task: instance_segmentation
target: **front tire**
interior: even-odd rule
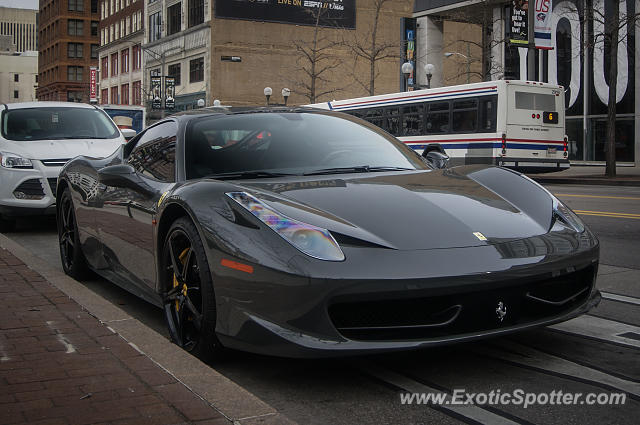
[[[204,248],[194,224],[186,216],[176,220],[171,226],[166,236],[162,253],[163,277],[162,275],[164,312],[171,340],[190,353],[204,361],[209,361],[222,357],[223,349],[215,334],[216,318],[215,298],[212,279]]]
[[[87,278],[91,274],[81,249],[75,213],[71,193],[69,188],[65,188],[58,204],[56,217],[61,260],[63,269],[66,274],[79,281]]]

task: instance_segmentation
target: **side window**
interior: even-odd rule
[[[382,108],[371,108],[366,110],[366,114],[363,118],[367,121],[381,128],[385,129],[384,123],[383,112]]]
[[[443,133],[448,133],[450,129],[449,116],[449,102],[434,102],[428,104],[428,111],[426,117],[426,131],[428,134]]]
[[[497,123],[496,125],[497,117],[497,96],[490,96],[486,97],[480,98],[479,121],[478,130],[480,132],[496,132]]]
[[[418,136],[423,134],[423,127],[424,105],[416,103],[402,107],[402,135],[407,136]]]
[[[478,101],[475,97],[471,99],[463,99],[452,102],[453,109],[452,116],[452,128],[454,133],[464,133],[475,132],[477,128],[478,105]]]
[[[150,128],[140,136],[127,159],[127,163],[134,167],[138,173],[150,178],[164,182],[175,182],[175,155],[176,145],[177,125],[174,121],[169,121]]]
[[[395,136],[400,136],[400,125],[401,127],[400,118],[399,107],[391,107],[389,108],[385,108],[386,124],[386,130],[390,133]]]

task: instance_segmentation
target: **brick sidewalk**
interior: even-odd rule
[[[0,424],[139,424],[230,424],[221,414],[120,337],[85,311],[76,303],[7,251],[0,248]]]

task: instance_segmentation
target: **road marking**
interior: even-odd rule
[[[593,316],[584,315],[577,318],[561,323],[549,326],[550,329],[554,329],[563,332],[585,336],[599,340],[612,342],[631,347],[640,348],[640,341],[633,339],[623,337],[620,335],[629,332],[640,334],[640,327],[635,326]]]
[[[617,301],[633,304],[638,305],[640,305],[640,298],[625,296],[601,291],[601,294],[602,298]]]
[[[451,404],[451,395],[448,393],[415,381],[400,374],[375,366],[366,364],[360,367],[364,372],[392,385],[401,388],[410,393],[419,393],[446,394],[446,402],[433,407],[452,412],[455,416],[461,416],[480,423],[485,423],[511,425],[519,423],[475,405],[465,405]]]
[[[609,199],[613,199],[634,200],[640,200],[640,197],[632,197],[612,196],[608,196],[590,195],[570,194],[566,194],[554,193],[555,196],[560,197],[579,197],[590,198]]]
[[[613,212],[590,211],[580,210],[574,210],[574,212],[580,215],[597,216],[619,218],[640,219],[640,214],[619,213]]]
[[[539,370],[552,372],[555,374],[580,379],[578,380],[591,382],[597,386],[604,386],[623,391],[635,396],[640,397],[640,383],[631,381],[608,374],[602,371],[585,366],[535,349],[518,343],[514,341],[510,341],[507,343],[501,343],[499,347],[494,348],[489,346],[477,346],[470,349],[474,352],[507,361],[519,364]]]

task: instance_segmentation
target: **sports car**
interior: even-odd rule
[[[313,109],[272,107],[268,108],[210,108],[171,116],[148,128],[105,159],[77,157],[64,166],[57,187],[58,229],[62,264],[66,273],[80,279],[90,270],[162,308],[172,341],[202,359],[214,359],[227,348],[288,357],[339,356],[419,348],[511,333],[563,321],[584,313],[600,301],[595,285],[600,247],[595,236],[568,207],[537,183],[509,169],[477,165],[448,168],[443,152],[433,151],[421,156],[379,128],[350,115]]]

